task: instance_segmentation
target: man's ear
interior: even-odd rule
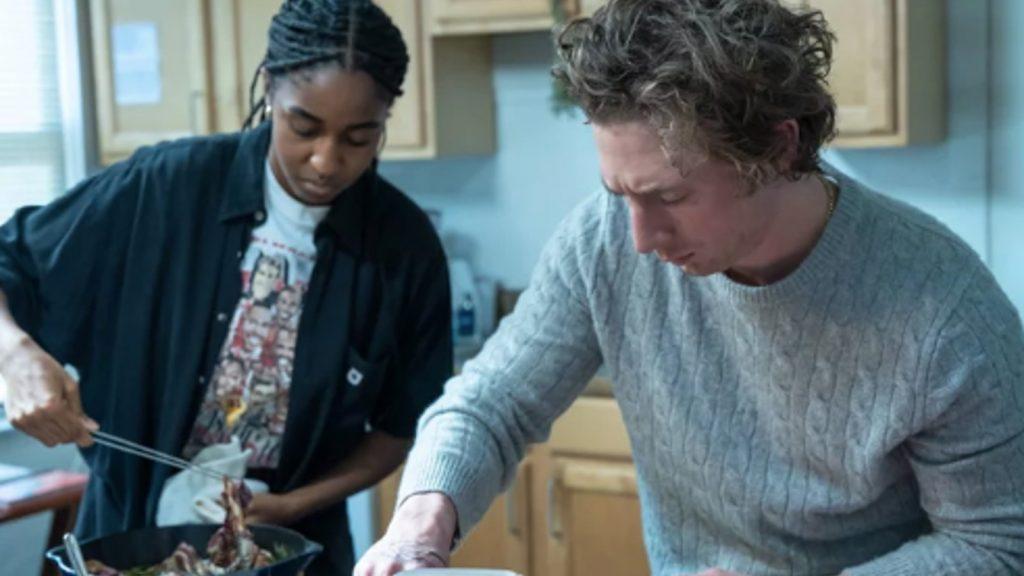
[[[800,139],[800,129],[799,125],[795,119],[786,119],[776,124],[773,130],[780,144],[781,153],[776,161],[776,168],[781,175],[790,174],[792,171],[797,158]]]

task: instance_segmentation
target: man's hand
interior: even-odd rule
[[[454,505],[446,495],[437,492],[411,495],[398,508],[384,537],[371,547],[355,567],[354,576],[391,576],[401,571],[419,568],[439,568],[448,566],[450,549],[456,527],[457,517]]]
[[[300,507],[293,497],[288,494],[255,493],[245,513],[246,521],[253,524],[269,524],[281,526],[288,526],[299,520],[304,515]]]
[[[82,446],[92,445],[91,432],[99,429],[98,424],[83,413],[78,384],[55,360],[26,335],[21,334],[14,338],[4,337],[0,343],[0,372],[7,385],[6,409],[9,420],[14,427],[35,438],[50,447],[60,444],[75,442]]]

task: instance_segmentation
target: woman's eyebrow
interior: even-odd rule
[[[319,118],[313,114],[302,108],[296,105],[292,105],[287,108],[288,113],[294,115],[300,116],[311,121],[318,123],[323,123],[322,119]]]
[[[345,128],[348,131],[360,130],[367,129],[376,129],[382,127],[382,122],[374,120],[375,121],[368,121],[351,125]]]

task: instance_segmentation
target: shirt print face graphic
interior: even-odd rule
[[[244,335],[243,340],[246,352],[258,354],[269,340],[274,324],[274,315],[272,309],[264,305],[254,304],[248,311],[244,318],[242,330]]]
[[[297,321],[299,313],[301,300],[301,295],[298,289],[292,286],[288,286],[283,289],[277,297],[276,307],[279,323],[285,326],[295,326],[297,329]]]
[[[207,445],[227,442],[236,435],[245,449],[251,449],[250,468],[274,468],[277,464],[287,416],[289,392],[292,378],[299,320],[308,276],[301,273],[311,270],[316,254],[303,254],[254,238],[253,254],[242,263],[243,296],[239,302],[215,372],[214,385],[209,387],[184,455],[190,458]],[[291,273],[300,279],[289,283]]]
[[[221,363],[216,380],[216,385],[218,394],[223,394],[240,393],[244,386],[245,380],[245,369],[242,361],[236,358],[230,356]]]
[[[279,288],[282,284],[287,283],[287,263],[283,256],[269,256],[262,253],[257,259],[251,277],[251,298],[257,302],[266,302]]]
[[[276,334],[274,353],[276,360],[279,376],[284,379],[290,381],[294,362],[297,334],[296,330],[282,329]]]
[[[261,367],[254,373],[250,383],[250,393],[251,403],[255,406],[272,406],[276,405],[278,386],[278,382],[276,371],[272,368]]]

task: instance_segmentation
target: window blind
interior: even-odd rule
[[[46,203],[65,189],[64,144],[62,129],[62,114],[58,60],[57,23],[55,19],[54,0],[0,0],[0,222],[5,222],[20,206]],[[0,378],[0,419],[3,419],[4,383]]]
[[[46,203],[64,190],[64,154],[56,30],[53,0],[0,0],[0,123],[0,221],[5,221],[21,205]]]

